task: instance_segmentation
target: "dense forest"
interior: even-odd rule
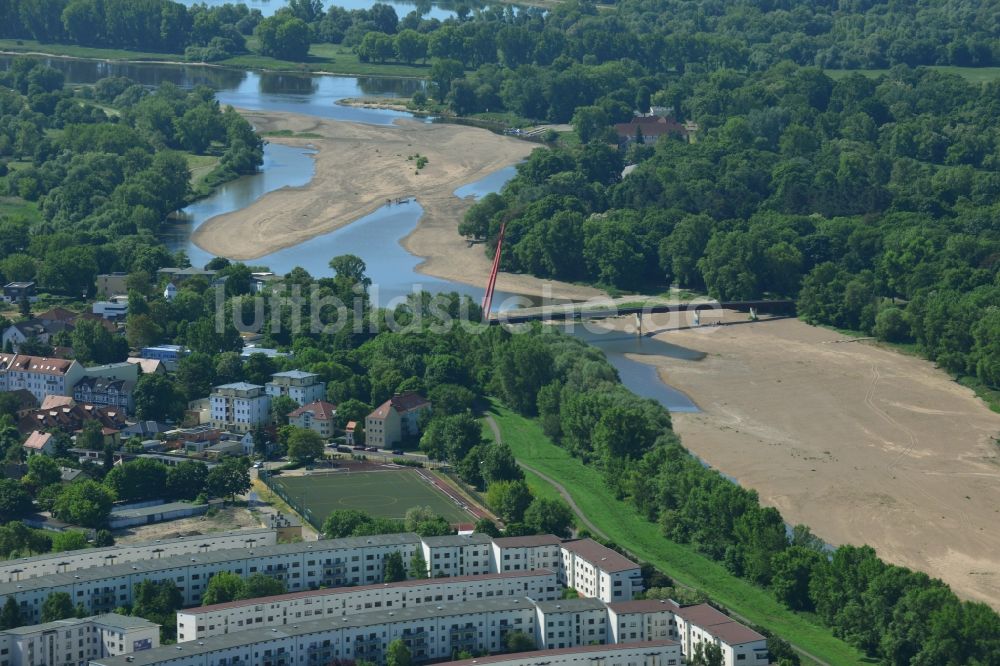
[[[208,87],[185,91],[168,84],[152,91],[124,78],[102,79],[97,85],[73,90],[63,87],[63,74],[34,60],[18,59],[0,78],[0,157],[3,161],[0,189],[6,194],[30,203],[24,214],[6,215],[0,222],[0,272],[7,281],[36,280],[41,288],[56,293],[79,295],[83,290],[93,290],[95,274],[114,271],[155,273],[156,269],[180,259],[169,255],[155,235],[169,214],[183,206],[192,195],[187,155],[213,156],[219,163],[206,178],[206,186],[255,171],[263,159],[262,143],[249,124],[231,109],[222,110]]]

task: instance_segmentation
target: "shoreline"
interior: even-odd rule
[[[884,560],[943,579],[962,597],[1000,608],[1000,534],[994,529],[1000,498],[1000,450],[992,440],[1000,430],[1000,414],[991,411],[976,395],[925,360],[788,318],[749,325],[662,331],[656,338],[707,353],[697,364],[661,357],[654,362],[663,381],[692,397],[702,412],[672,414],[675,429],[690,452],[747,488],[758,491],[762,504],[778,508],[788,524],[806,524],[827,544],[871,545]]]
[[[417,269],[420,273],[475,286],[483,285],[491,265],[480,245],[471,245],[457,233],[457,224],[474,200],[456,197],[453,190],[523,160],[537,145],[472,127],[398,119],[391,125],[371,125],[282,112],[239,110],[260,133],[288,130],[311,135],[307,138],[277,136],[267,139],[277,144],[314,148],[315,172],[312,180],[304,186],[282,188],[263,195],[247,207],[208,219],[193,232],[190,240],[209,253],[238,260],[251,260],[339,229],[375,211],[391,199],[414,198],[424,210],[414,231],[399,241],[405,249],[423,260]],[[605,293],[595,288],[543,280],[530,276],[501,273],[497,281],[497,290],[536,296],[547,294],[560,299],[585,299]],[[428,158],[425,166],[417,171],[415,154]]]

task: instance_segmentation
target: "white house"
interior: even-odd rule
[[[30,391],[41,404],[47,395],[71,396],[73,387],[85,374],[84,367],[74,360],[57,359],[15,354],[0,354],[0,391],[12,391],[23,389]]]
[[[71,665],[85,664],[92,660],[159,648],[159,625],[142,618],[109,613],[85,618],[72,618],[0,631],[0,661],[7,666]]]
[[[173,301],[177,294],[177,288],[173,282],[168,282],[164,290],[163,294],[164,298],[168,301]]]
[[[270,420],[270,409],[271,397],[265,394],[263,386],[241,382],[217,386],[210,396],[210,420],[213,427],[245,433],[261,425],[266,425]]]
[[[641,569],[635,562],[591,539],[581,539],[564,542],[561,546],[563,561],[562,571],[564,585],[576,589],[582,596],[593,597],[609,602],[630,600],[643,589]]]

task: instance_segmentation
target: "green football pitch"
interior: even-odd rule
[[[273,485],[280,487],[293,506],[298,505],[313,524],[321,524],[332,511],[340,509],[357,509],[377,517],[402,519],[409,508],[416,506],[427,506],[451,522],[472,522],[474,518],[412,469],[387,471],[339,472],[272,478]]]

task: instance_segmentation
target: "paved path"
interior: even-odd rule
[[[583,525],[593,534],[606,540],[610,540],[606,534],[591,522],[575,502],[564,486],[545,474],[519,460],[516,463],[521,467],[537,476],[554,487],[563,499],[564,499]],[[502,439],[498,425],[490,414],[486,414],[485,418],[493,434],[495,441],[500,443]]]

